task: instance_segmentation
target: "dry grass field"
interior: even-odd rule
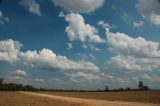
[[[58,100],[56,100],[48,98],[40,97],[31,95],[27,95],[19,92],[0,92],[0,106],[87,106],[87,105],[75,103],[70,102],[66,102]]]
[[[55,96],[65,97],[82,98],[86,99],[90,99],[93,103],[93,105],[89,105],[83,102],[71,102],[75,100],[74,99],[69,102],[67,101],[69,100],[50,98],[41,96],[26,94],[22,92],[0,92],[0,106],[101,106],[103,105],[95,105],[94,102],[94,98],[95,100],[96,98],[95,103],[97,102],[98,104],[97,100],[107,100],[111,101],[108,103],[111,104],[113,105],[104,105],[103,106],[147,106],[148,103],[153,103],[157,106],[159,106],[160,104],[160,92],[152,91],[145,91],[143,92],[35,92],[33,93],[40,94],[47,94]],[[131,105],[123,105],[125,104],[120,105],[114,105],[112,103],[116,104],[116,103],[120,104],[121,102],[115,102],[117,101],[125,101],[123,103],[127,102],[131,102]],[[139,102],[145,103],[147,104],[146,105],[143,104],[141,105],[134,104],[136,105],[132,105],[132,102]],[[148,105],[150,106],[154,106],[152,105]],[[68,98],[70,99],[72,98]]]
[[[160,104],[160,91],[131,91],[125,92],[125,91],[123,92],[40,92],[43,93],[53,95],[61,96],[74,97],[78,98],[93,99],[104,100],[115,101],[119,101],[136,102],[153,103]]]

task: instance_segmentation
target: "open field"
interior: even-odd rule
[[[58,100],[56,100],[49,98],[35,96],[31,95],[27,95],[20,92],[0,92],[0,106],[86,106],[88,105],[80,104],[81,103],[66,102]]]
[[[39,92],[42,93],[53,95],[61,96],[74,97],[78,98],[93,99],[103,100],[116,101],[120,101],[137,102],[152,103],[156,103],[160,104],[160,91],[126,91],[122,92]]]
[[[107,93],[103,92],[31,92],[33,93],[25,92],[0,92],[0,106],[159,106],[160,102],[160,92],[111,92]],[[151,103],[156,103],[154,104],[149,104]],[[143,102],[144,103],[139,103],[139,102]]]

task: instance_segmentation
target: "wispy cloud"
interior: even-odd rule
[[[9,22],[9,18],[5,16],[4,15],[0,9],[0,24],[4,24],[5,22]]]
[[[159,12],[160,8],[160,1],[158,0],[148,0],[150,1],[146,0],[138,0],[138,4],[137,2],[136,6],[138,10],[141,14],[144,19],[148,19],[151,23],[157,26],[160,26],[160,10]]]
[[[42,15],[40,7],[40,4],[37,3],[36,0],[21,0],[20,4],[25,7],[28,11],[37,15],[40,16]]]
[[[135,22],[137,21],[133,22],[133,26],[136,28],[142,27],[144,24],[145,23],[141,20],[137,22]]]

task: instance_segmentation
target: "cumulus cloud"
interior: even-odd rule
[[[67,58],[67,57],[59,55],[57,55],[52,51],[48,49],[44,49],[38,52],[36,51],[28,51],[24,53],[21,53],[21,56],[23,60],[24,61],[28,64],[34,67],[36,67],[44,69],[52,70],[57,69],[66,71],[67,70],[80,70],[78,71],[82,70],[95,71],[95,72],[99,70],[99,68],[97,66],[90,62],[82,61],[84,60],[76,62],[72,60]]]
[[[25,7],[28,11],[37,15],[39,16],[43,15],[41,14],[40,5],[35,1],[37,0],[21,0],[20,4]]]
[[[54,4],[64,8],[65,9],[69,11],[75,12],[86,13],[92,12],[103,5],[105,1],[106,0],[52,0],[52,1]]]
[[[4,15],[0,9],[0,24],[4,24],[4,23],[9,21],[9,18],[5,16]]]
[[[24,83],[25,82],[25,78],[27,75],[27,73],[25,71],[21,70],[17,70],[13,72],[12,75],[11,75],[6,78],[7,82],[13,82],[20,83]]]
[[[27,73],[25,71],[21,70],[16,70],[15,73],[15,75],[20,77],[27,76]]]
[[[141,37],[135,38],[133,38],[127,35],[127,34],[116,32],[118,33],[110,33],[108,37],[107,35],[107,42],[110,46],[110,49],[118,53],[128,55],[132,55],[138,57],[152,57],[157,58],[155,57],[160,57],[159,42],[148,41]]]
[[[67,74],[74,83],[82,84],[83,85],[88,84],[92,84],[94,81],[94,83],[102,81],[102,80],[105,78],[101,77],[102,76],[97,73],[96,74],[90,73],[79,72],[77,73],[73,73]]]
[[[111,65],[113,65],[116,67],[112,67],[112,68],[120,70],[129,71],[147,71],[158,70],[156,69],[160,68],[160,60],[159,62],[160,55],[159,42],[148,41],[141,37],[135,38],[133,38],[123,33],[118,33],[119,32],[115,33],[110,33],[108,37],[107,35],[107,42],[109,46],[111,51],[116,53],[116,56],[112,57],[108,63]]]
[[[158,0],[148,0],[150,1],[146,0],[138,0],[138,3],[136,5],[137,8],[143,17],[144,19],[148,19],[149,21],[155,25],[160,26],[160,10],[159,12],[160,8],[160,1]]]
[[[140,59],[136,57],[131,56],[127,56],[119,55],[117,56],[112,57],[108,63],[109,63],[112,68],[112,69],[126,71],[134,71],[132,72],[137,71],[152,71],[152,64],[147,63],[147,61],[149,62],[149,58],[148,60],[145,61],[142,61],[146,59]],[[113,67],[111,66],[114,65]]]
[[[79,15],[81,14],[75,13],[71,13],[66,15],[63,14],[63,17],[65,17],[65,19],[69,24],[66,28],[66,32],[70,41],[79,40],[83,42],[88,41],[88,42],[99,43],[105,43],[105,39],[104,41],[98,34],[98,30],[95,27],[85,23],[85,21],[83,17],[84,16]],[[60,13],[60,16],[62,16],[62,13]]]
[[[67,73],[67,76],[69,76],[70,80],[69,84],[73,84],[72,86],[74,85],[75,88],[78,84],[79,87],[77,88],[86,89],[98,89],[99,87],[104,88],[104,84],[107,85],[109,85],[110,88],[116,88],[123,85],[123,86],[127,86],[128,82],[129,82],[128,80],[124,80],[124,77],[123,79],[119,77],[108,74],[102,73],[90,73],[82,72],[79,72],[75,73]]]
[[[19,52],[21,47],[22,47],[22,44],[21,43],[17,41],[13,41],[12,39],[7,39],[9,40],[0,41],[0,60],[2,61],[6,61],[12,63],[17,61]]]
[[[48,49],[43,49],[40,51],[31,51],[29,50],[25,52],[20,51],[20,48],[23,46],[18,41],[14,41],[11,39],[7,39],[9,40],[0,41],[0,60],[2,61],[6,61],[12,63],[21,62],[19,63],[24,63],[25,65],[29,65],[33,67],[49,70],[55,70],[55,69],[64,71],[69,70],[77,70],[81,71],[83,70],[96,72],[99,71],[99,68],[94,64],[90,62],[81,60],[81,61],[76,62],[76,61],[69,59],[65,56],[57,55],[52,51]]]

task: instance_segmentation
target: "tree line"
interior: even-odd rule
[[[146,90],[150,90],[148,86],[144,86],[143,81],[139,81],[138,86],[138,88],[136,89],[131,89],[130,87],[122,88],[114,89],[110,90],[108,85],[107,87],[106,85],[105,89],[101,90],[102,89],[94,90],[70,90],[54,89],[48,89],[40,88],[36,88],[31,85],[26,85],[11,83],[4,83],[4,79],[2,78],[0,78],[0,91],[50,91],[65,92],[110,92],[125,91],[137,91]]]
[[[0,91],[32,91],[37,90],[37,89],[30,85],[26,85],[11,83],[4,83],[4,82],[3,78],[0,78]]]

